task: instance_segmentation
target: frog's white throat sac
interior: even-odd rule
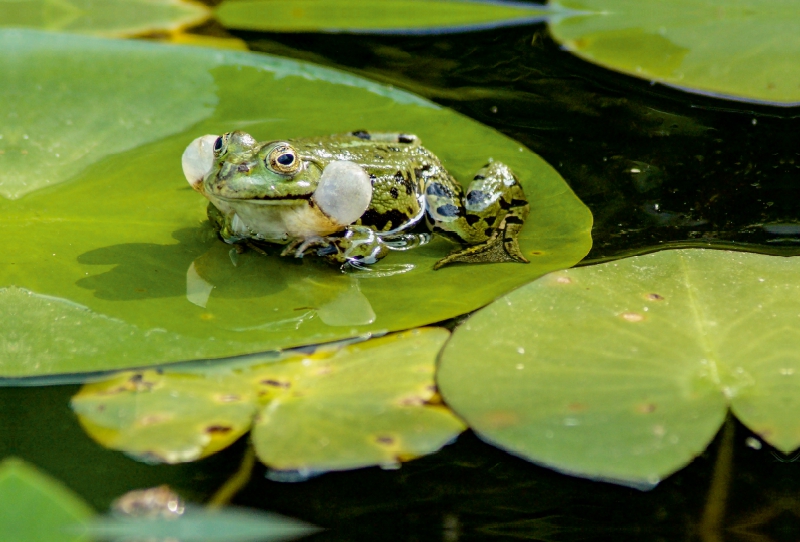
[[[202,184],[204,177],[211,171],[214,161],[213,145],[219,136],[215,135],[204,135],[193,140],[186,148],[182,156],[182,166],[185,177],[193,189],[202,193]]]
[[[372,184],[368,174],[362,167],[351,161],[340,160],[331,162],[325,167],[319,180],[317,188],[312,196],[312,200],[320,210],[333,221],[343,227],[351,224],[363,215],[371,203],[373,190]]]

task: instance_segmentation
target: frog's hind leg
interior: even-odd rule
[[[521,251],[518,242],[518,236],[530,209],[529,204],[518,180],[508,166],[499,162],[491,162],[482,168],[475,176],[464,198],[462,188],[453,180],[431,179],[426,186],[426,201],[434,228],[456,237],[470,246],[454,252],[436,263],[434,270],[455,262],[474,263],[515,262],[528,263]]]

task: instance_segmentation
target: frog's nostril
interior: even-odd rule
[[[240,172],[246,173],[249,172],[250,168],[247,164],[240,164],[237,169]]]

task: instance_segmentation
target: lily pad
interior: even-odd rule
[[[417,327],[466,313],[551,270],[572,266],[590,250],[591,214],[557,173],[538,156],[491,129],[413,95],[334,70],[260,54],[21,31],[0,31],[0,45],[18,52],[0,59],[0,117],[13,119],[0,129],[0,171],[18,173],[3,180],[0,210],[5,246],[0,275],[0,325],[4,327],[0,376],[10,377],[103,370],[245,354]],[[433,272],[433,264],[455,247],[441,237],[418,249],[392,253],[370,271],[346,274],[313,258],[299,260],[250,252],[240,255],[213,236],[205,216],[206,201],[187,186],[179,160],[186,145],[200,135],[244,128],[261,140],[340,133],[359,129],[415,131],[458,179],[469,179],[490,158],[508,163],[517,174],[531,202],[531,214],[522,231],[521,247],[531,264],[456,265]],[[50,99],[35,99],[41,85],[68,90]],[[70,162],[53,155],[60,148],[76,151]],[[51,171],[53,181],[32,188],[25,183],[38,183]],[[131,67],[137,57],[146,68],[142,73]],[[138,83],[130,74],[140,74],[145,82]]]
[[[314,533],[318,528],[310,524],[275,514],[242,508],[231,507],[215,510],[189,505],[179,517],[138,517],[108,516],[96,519],[89,526],[89,532],[96,538],[113,542],[124,542],[134,540],[197,542],[268,542],[289,540]]]
[[[689,462],[706,447],[719,428],[729,408],[746,425],[779,450],[790,451],[800,446],[800,336],[797,324],[800,314],[800,259],[698,249],[668,251],[552,273],[495,301],[457,329],[443,353],[438,378],[444,399],[484,439],[525,458],[565,472],[638,486],[652,485]]]
[[[87,521],[93,514],[91,508],[79,497],[66,488],[59,482],[30,465],[16,458],[6,458],[0,465],[0,538],[5,542],[39,542],[45,540],[56,542],[81,542],[88,539],[82,534]]]
[[[449,333],[441,328],[424,328],[342,347],[323,347],[312,353],[293,353],[270,359],[262,356],[232,366],[228,362],[194,369],[179,366],[160,371],[121,374],[103,381],[85,385],[71,403],[88,435],[104,446],[123,451],[137,459],[174,463],[196,460],[224,448],[249,430],[255,416],[253,439],[257,456],[276,471],[292,471],[294,477],[332,470],[341,470],[373,465],[390,465],[438,450],[465,429],[461,421],[438,402],[434,382],[435,360]]]
[[[470,31],[477,29],[526,24],[542,20],[547,11],[540,5],[497,1],[449,0],[382,0],[378,2],[370,0],[293,0],[290,4],[273,0],[228,0],[216,8],[216,16],[225,27],[274,32],[329,32],[407,34],[429,34]]]
[[[556,13],[549,24],[553,37],[571,51],[585,59],[608,68],[689,91],[730,99],[784,106],[800,106],[800,35],[797,31],[797,4],[792,0],[771,0],[763,2],[748,0],[732,0],[721,3],[715,0],[679,0],[667,2],[659,0],[560,0],[550,4]]]
[[[0,27],[30,28],[55,31],[73,32],[116,37],[139,35],[148,33],[169,31],[200,23],[211,16],[209,9],[199,4],[178,0],[0,0]]]

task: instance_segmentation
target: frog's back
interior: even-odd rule
[[[370,206],[356,224],[368,226],[380,231],[388,231],[409,226],[421,218],[423,211],[422,195],[425,178],[434,175],[446,174],[437,157],[422,146],[416,136],[402,133],[375,133],[359,131],[354,133],[298,140],[291,142],[304,152],[310,154],[324,162],[339,160],[346,160],[359,164],[368,174],[373,186],[373,194]]]

